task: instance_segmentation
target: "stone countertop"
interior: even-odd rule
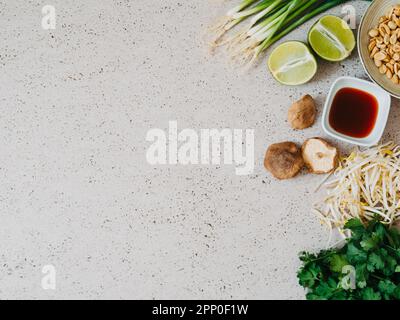
[[[260,65],[244,74],[230,66],[225,54],[210,55],[203,40],[205,31],[232,4],[221,1],[149,0],[145,1],[51,0],[57,15],[56,29],[42,30],[42,1],[0,0],[0,146],[0,298],[115,299],[304,299],[304,290],[297,285],[298,252],[323,249],[329,235],[310,210],[315,188],[322,177],[304,174],[290,181],[275,181],[263,168],[263,158],[267,145],[288,139],[300,143],[308,137],[323,136],[320,123],[322,105],[332,81],[344,75],[366,78],[356,52],[342,64],[319,61],[319,71],[311,83],[297,87],[285,87],[274,81],[265,66],[265,56]],[[177,120],[179,129],[238,128],[255,130],[255,171],[247,176],[235,176],[232,166],[202,165],[152,166],[146,160],[146,133],[153,128],[167,128],[170,120]],[[290,129],[286,117],[288,106],[307,92],[318,102],[318,120],[312,128],[297,133]],[[385,138],[399,140],[399,102],[394,100]],[[42,267],[52,265],[56,273],[56,290],[44,289]],[[283,39],[306,40],[306,32],[315,19]],[[353,1],[359,19],[368,2]],[[340,7],[330,11],[340,15]]]

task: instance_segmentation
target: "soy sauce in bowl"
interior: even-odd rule
[[[345,87],[339,90],[338,90],[333,100],[329,115],[329,124],[334,130],[342,134],[355,138],[364,138],[371,134],[375,126],[378,115],[379,105],[377,99],[370,93],[355,88]]]

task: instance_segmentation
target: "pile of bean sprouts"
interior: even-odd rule
[[[346,222],[352,218],[359,218],[361,221],[366,222],[377,217],[383,223],[389,225],[394,225],[400,221],[400,147],[392,142],[370,148],[362,151],[358,149],[353,151],[348,157],[341,159],[341,164],[333,174],[334,179],[324,184],[328,194],[325,199],[315,204],[313,209],[321,219],[322,223],[328,226],[331,231],[331,236],[334,229],[338,229],[340,234],[344,237],[350,236],[343,229]]]

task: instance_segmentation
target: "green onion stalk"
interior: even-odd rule
[[[299,26],[318,15],[334,7],[349,1],[350,0],[243,0],[240,4],[229,11],[216,28],[216,36],[212,44],[213,48],[226,45],[232,59],[240,63],[251,65],[259,57],[262,52],[266,51],[269,47]],[[225,39],[226,33],[246,20],[249,21],[241,31]]]
[[[238,62],[244,64],[248,62],[248,61],[253,62],[256,58],[259,46],[263,43],[265,39],[272,37],[285,21],[290,14],[298,9],[300,4],[305,0],[295,0],[291,1],[275,0],[277,1],[286,3],[285,5],[255,25],[242,36],[239,38],[240,40],[229,47],[231,57]]]
[[[256,39],[261,37],[263,33],[269,29],[280,17],[287,9],[290,4],[286,3],[282,0],[277,0],[272,2],[268,8],[270,14],[264,14],[265,10],[264,10],[252,18],[251,18],[250,22],[243,30],[232,37],[229,38],[222,43],[224,45],[228,45],[229,49],[252,38]]]
[[[212,44],[214,47],[222,45],[226,43],[225,41],[222,41],[223,36],[241,22],[251,17],[251,26],[257,23],[261,19],[262,19],[272,12],[281,5],[281,3],[288,0],[242,0],[242,2],[227,12],[227,13],[212,30],[216,33],[215,39],[214,39]]]

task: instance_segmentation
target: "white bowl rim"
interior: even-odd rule
[[[372,4],[372,2],[371,2],[362,16],[359,24],[357,38],[357,49],[360,61],[366,74],[367,74],[370,80],[380,87],[389,94],[395,98],[400,99],[400,94],[393,93],[392,91],[388,90],[382,85],[373,78],[367,69],[367,68],[361,54],[361,29],[363,25],[364,21],[366,15],[370,9]]]

